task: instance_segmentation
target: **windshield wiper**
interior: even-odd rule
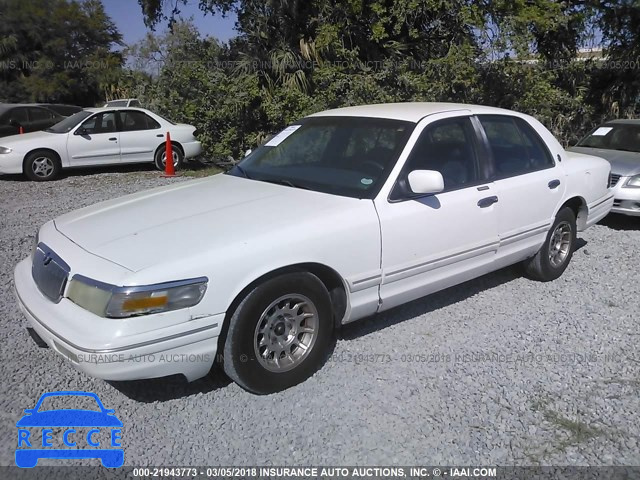
[[[268,183],[272,183],[274,184],[290,186],[290,187],[302,189],[306,190],[310,190],[310,188],[290,181],[285,179],[266,179],[262,181],[264,181]]]

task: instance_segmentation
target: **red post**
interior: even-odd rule
[[[24,128],[21,126],[19,126],[19,134],[24,134]]]
[[[166,153],[165,172],[164,177],[171,177],[175,176],[175,170],[173,160],[173,152],[171,140],[170,136],[170,132],[167,132],[166,137]]]

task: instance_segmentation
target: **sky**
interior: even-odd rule
[[[148,30],[143,21],[142,10],[137,0],[102,0],[105,10],[114,22],[122,35],[125,43],[130,44],[135,43],[143,38]],[[234,14],[230,14],[224,19],[220,14],[206,15],[198,8],[199,0],[188,0],[186,5],[179,4],[180,13],[179,18],[187,19],[192,17],[194,23],[203,35],[213,36],[223,41],[227,41],[236,34],[234,28],[236,19]],[[156,31],[162,31],[167,27],[167,21],[161,21],[156,27]]]

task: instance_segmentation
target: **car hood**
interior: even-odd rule
[[[279,235],[289,235],[293,226],[302,229],[306,223],[316,221],[322,216],[329,216],[360,204],[361,200],[294,188],[227,175],[220,175],[154,189],[101,203],[66,214],[53,220],[57,230],[87,251],[135,272],[160,263],[169,255],[173,260],[206,252],[221,252],[233,244],[246,243],[247,239],[266,238],[270,240]]]
[[[58,137],[65,135],[63,134],[58,134],[40,131],[22,134],[12,135],[0,138],[0,146],[3,146],[13,148],[17,148],[26,144],[33,146],[33,142],[46,142]]]
[[[640,174],[640,153],[630,152],[615,150],[595,148],[581,147],[573,147],[568,150],[573,151],[597,156],[608,160],[611,165],[611,169],[612,173],[624,176],[630,176]]]
[[[25,415],[17,422],[16,426],[21,427],[120,427],[124,424],[115,416],[95,411],[69,410],[53,410],[51,411],[39,412],[29,415]]]

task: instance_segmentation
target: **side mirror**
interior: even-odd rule
[[[89,134],[89,133],[86,128],[82,127],[80,127],[73,133],[76,135],[85,136]]]
[[[249,149],[245,151],[244,157],[250,156],[249,155],[253,152],[251,151],[253,150]]]
[[[26,409],[23,411],[27,414],[33,414],[35,409]]]
[[[433,194],[438,193],[444,190],[444,180],[442,175],[440,172],[432,170],[413,170],[408,175],[408,181],[411,191],[416,194]]]

